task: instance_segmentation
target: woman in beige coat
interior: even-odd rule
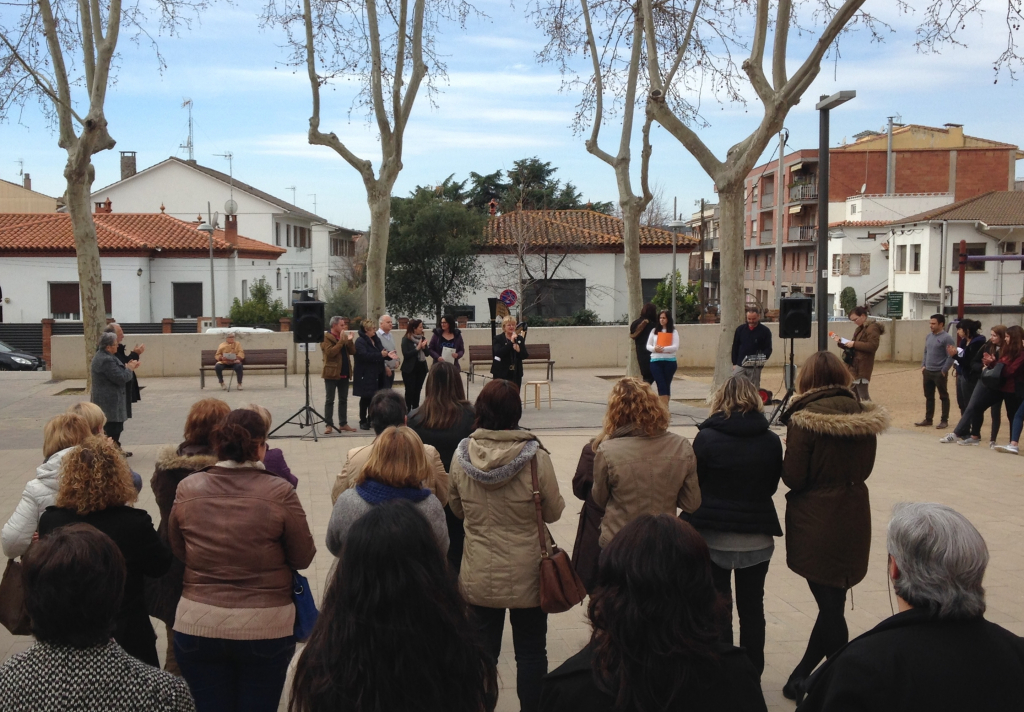
[[[604,548],[624,525],[641,514],[676,514],[677,507],[690,514],[700,507],[701,498],[696,469],[696,458],[688,439],[667,431],[670,420],[669,412],[660,402],[647,383],[635,378],[622,378],[612,388],[602,431],[592,444],[595,454],[592,496],[595,503],[605,509],[599,542]]]
[[[541,680],[547,671],[546,637],[548,616],[540,609],[539,568],[541,557],[530,464],[535,462],[544,522],[557,522],[565,506],[548,453],[532,433],[517,428],[523,409],[515,383],[497,379],[484,386],[475,403],[476,420],[474,432],[461,442],[451,463],[449,505],[454,515],[465,521],[465,541],[460,576],[464,593],[473,610],[490,656],[496,664],[499,655],[506,609],[510,609],[517,671],[517,691],[522,712],[534,712],[538,706]]]

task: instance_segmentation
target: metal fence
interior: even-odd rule
[[[0,324],[0,340],[12,348],[41,358],[43,354],[42,323],[30,324]]]

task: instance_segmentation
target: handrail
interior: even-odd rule
[[[889,282],[887,278],[885,281],[877,285],[870,290],[865,292],[865,302],[869,301],[874,297],[878,295],[884,291],[888,291]]]

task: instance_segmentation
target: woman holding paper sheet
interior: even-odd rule
[[[352,393],[360,398],[359,405],[359,427],[363,430],[370,430],[367,413],[371,398],[381,386],[385,363],[387,359],[396,357],[396,354],[385,349],[376,333],[376,324],[371,318],[362,322],[360,334],[355,343],[354,374]]]
[[[451,363],[460,371],[459,359],[465,354],[465,347],[461,332],[456,325],[456,319],[449,313],[441,318],[439,326],[433,330],[434,335],[431,340],[428,348],[429,352],[435,363],[441,360]]]
[[[857,327],[851,340],[844,339],[833,333],[832,337],[845,353],[843,357],[853,379],[852,388],[859,401],[870,401],[868,388],[873,369],[875,354],[879,346],[881,336],[884,332],[884,327],[876,321],[868,321],[868,310],[862,306],[856,306],[850,313],[849,318]]]
[[[651,354],[650,370],[657,386],[660,399],[667,409],[669,405],[670,387],[677,367],[676,356],[679,344],[679,336],[669,311],[663,309],[658,316],[659,326],[653,330],[648,338],[647,349]]]
[[[495,336],[492,345],[493,360],[490,372],[494,378],[513,381],[517,386],[521,386],[523,377],[523,360],[529,357],[525,343],[525,338],[516,334],[516,319],[511,316],[505,316],[502,321],[502,333]]]

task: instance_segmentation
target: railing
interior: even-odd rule
[[[791,186],[790,191],[790,200],[793,201],[818,199],[818,188],[816,183],[800,184]]]
[[[718,283],[720,280],[720,268],[704,268],[704,283]],[[688,278],[690,282],[697,282],[701,280],[701,271],[699,267],[690,267],[688,274]]]
[[[703,242],[704,242],[704,251],[713,251],[719,249],[719,239],[706,238]]]
[[[774,243],[772,230],[768,230],[760,232],[759,237],[759,245],[770,245]]]
[[[814,242],[817,238],[818,226],[796,226],[789,228],[789,242]]]
[[[773,207],[774,203],[774,193],[775,195],[774,187],[764,193],[761,197],[760,206],[759,206],[761,210],[767,209]]]

